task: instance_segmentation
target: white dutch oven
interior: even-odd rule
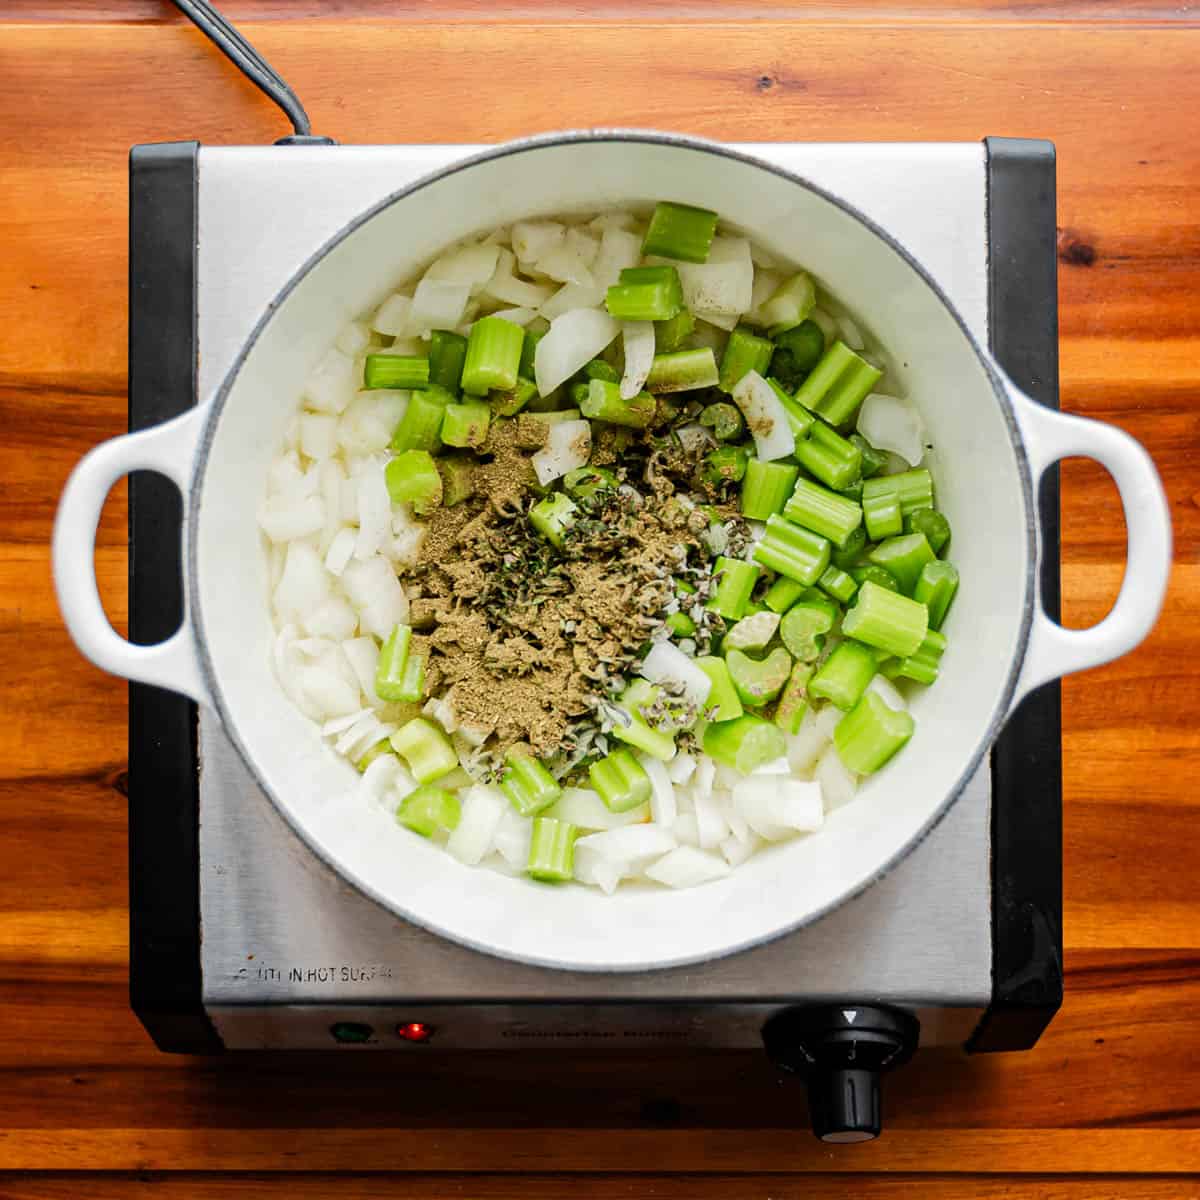
[[[54,539],[54,574],[67,626],[85,655],[107,671],[186,694],[215,709],[254,777],[309,847],[347,879],[399,915],[480,950],[550,966],[589,970],[632,970],[695,962],[755,945],[812,921],[878,879],[921,840],[954,802],[1022,695],[1045,681],[1108,661],[1132,649],[1151,629],[1164,595],[1170,560],[1170,529],[1165,497],[1150,458],[1134,440],[1113,427],[1048,411],[1019,392],[975,340],[945,296],[902,247],[843,202],[782,170],[712,144],[663,135],[598,133],[549,136],[502,146],[423,179],[363,214],[306,263],[265,313],[213,402],[157,428],[113,440],[93,450],[74,471],[62,498]],[[962,586],[947,625],[949,644],[938,683],[912,704],[918,730],[906,751],[832,816],[821,834],[770,848],[722,881],[690,891],[624,889],[611,898],[581,886],[556,889],[462,865],[353,795],[354,771],[323,746],[316,727],[291,706],[271,674],[265,555],[254,517],[267,470],[307,374],[344,322],[376,306],[396,283],[446,243],[526,216],[650,203],[663,197],[713,208],[782,257],[801,263],[888,347],[897,365],[896,389],[917,401],[936,447],[929,458],[940,504],[951,523]],[[186,499],[186,619],[175,636],[157,646],[135,647],[114,633],[101,608],[91,562],[102,501],[117,478],[142,468],[174,479]],[[1046,467],[1069,454],[1095,458],[1110,471],[1120,491],[1128,532],[1128,563],[1119,597],[1109,617],[1090,630],[1065,630],[1044,616],[1038,599],[1036,482]]]

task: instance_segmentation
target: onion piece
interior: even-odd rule
[[[908,707],[906,699],[893,683],[885,676],[877,674],[872,679],[868,685],[867,690],[876,692],[888,707],[896,711],[907,711]]]
[[[343,527],[337,533],[330,544],[324,560],[324,567],[335,576],[340,576],[345,567],[352,557],[358,537],[357,531],[350,527]]]
[[[356,710],[360,703],[359,689],[349,684],[340,676],[322,666],[317,665],[303,668],[300,673],[300,686],[316,710],[326,717],[341,715]]]
[[[541,273],[556,281],[573,284],[586,288],[595,288],[595,282],[591,272],[578,252],[567,245],[562,245],[550,250],[537,260],[537,267]]]
[[[517,279],[514,273],[516,263],[512,251],[500,248],[496,269],[484,290],[486,294],[505,304],[526,307],[539,308],[552,295],[552,289],[548,286]]]
[[[357,321],[351,321],[344,326],[335,340],[335,345],[338,350],[352,358],[366,352],[371,340],[371,332],[365,323]]]
[[[331,581],[316,550],[306,542],[292,541],[289,546],[283,574],[273,596],[277,614],[283,623],[300,623],[306,614],[319,607],[329,595]]]
[[[703,799],[697,798],[695,802],[695,816],[699,845],[702,850],[714,850],[729,833],[729,827],[723,814],[721,803],[715,793]]]
[[[360,560],[369,559],[381,551],[391,537],[391,503],[383,470],[366,470],[357,479],[356,486],[359,532],[353,556]]]
[[[589,421],[580,419],[553,423],[548,427],[545,446],[533,455],[531,459],[539,484],[545,486],[572,470],[587,465],[591,454],[591,426]]]
[[[323,528],[326,520],[325,505],[319,496],[296,498],[285,495],[277,495],[264,500],[259,506],[257,513],[258,524],[269,540],[275,543],[283,543],[307,537]]]
[[[884,450],[897,454],[911,467],[918,465],[924,457],[924,425],[916,408],[902,398],[873,392],[864,401],[859,411],[857,426],[858,432],[877,449]]]
[[[641,824],[589,834],[576,840],[574,849],[576,856],[596,856],[622,865],[630,873],[635,873],[643,864],[663,855],[675,847],[675,840],[670,833],[654,825]]]
[[[693,313],[703,312],[740,315],[752,308],[754,269],[747,238],[715,237],[711,245],[708,260],[704,265],[662,260],[676,267],[680,278],[685,304]]]
[[[539,314],[544,318],[551,321],[569,311],[581,308],[596,308],[603,304],[604,292],[599,286],[583,287],[576,284],[565,284],[540,306]]]
[[[323,723],[321,727],[322,736],[329,737],[334,737],[348,730],[363,717],[371,713],[370,708],[362,708],[351,714],[329,720]]]
[[[514,307],[495,311],[493,315],[509,322],[509,323],[525,327],[538,316],[537,310],[527,307]]]
[[[666,766],[668,776],[672,783],[678,785],[684,785],[691,779],[696,769],[696,759],[690,754],[681,752]]]
[[[840,337],[840,331],[837,323],[831,315],[821,308],[817,307],[810,312],[809,317],[821,328],[827,348]]]
[[[650,804],[653,824],[665,829],[671,828],[678,815],[678,809],[675,790],[666,764],[643,752],[636,757],[649,777],[652,788]]]
[[[436,280],[426,277],[416,287],[406,325],[406,332],[412,334],[422,334],[435,328],[453,328],[461,320],[470,295],[469,284]]]
[[[685,888],[695,886],[721,878],[729,874],[730,868],[727,862],[721,857],[690,846],[680,846],[651,866],[644,873],[648,878],[673,888]]]
[[[622,333],[625,365],[620,387],[620,396],[627,400],[636,396],[642,391],[651,368],[655,352],[655,334],[653,321],[624,321],[622,325]]]
[[[494,275],[500,251],[499,245],[484,242],[465,246],[443,255],[433,262],[425,273],[423,280],[434,280],[467,285],[472,295],[482,289]]]
[[[595,309],[576,309],[565,313],[552,321],[550,329],[538,344],[535,354],[535,376],[539,393],[545,397],[593,358],[603,352],[619,333],[619,324],[605,312]]]
[[[641,258],[641,237],[622,228],[613,227],[604,229],[596,259],[590,266],[595,285],[601,292],[600,303],[607,288],[618,283],[620,271],[637,266]]]
[[[384,804],[403,767],[396,756],[392,754],[384,754],[377,757],[368,765],[359,782],[356,792],[356,799],[363,800],[378,804]]]
[[[375,682],[380,654],[380,649],[374,638],[370,637],[350,638],[342,643],[342,651],[356,677],[363,692],[372,706],[377,708],[383,706],[384,702],[375,692]]]
[[[341,413],[353,398],[357,383],[354,359],[331,347],[309,375],[304,388],[302,399],[313,411],[329,413]]]
[[[458,824],[447,840],[446,850],[465,865],[477,865],[490,850],[501,819],[509,806],[506,798],[498,788],[486,785],[474,785],[465,789],[461,795],[461,816]]]
[[[733,803],[750,828],[767,840],[778,840],[795,832],[812,832],[821,827],[824,817],[821,788],[818,784],[777,775],[746,777],[733,790]]]
[[[337,440],[338,417],[332,414],[322,414],[303,412],[298,420],[298,435],[300,448],[303,454],[314,460],[323,460],[332,456],[336,450]]]
[[[860,351],[865,347],[865,342],[857,324],[845,314],[836,319],[841,338],[848,348],[855,351]]]
[[[683,699],[698,709],[702,707],[712,689],[712,680],[693,660],[670,642],[659,642],[653,646],[640,665],[639,674],[653,684],[672,685],[682,688]]]
[[[493,847],[509,865],[519,870],[523,870],[528,861],[532,834],[532,820],[519,815],[510,805],[506,805],[493,834]]]
[[[377,555],[371,559],[351,561],[342,574],[342,584],[348,596],[358,609],[360,627],[363,632],[386,640],[396,624],[408,620],[408,601],[392,566],[384,557]]]
[[[411,297],[401,294],[394,294],[386,299],[380,306],[371,321],[371,328],[384,336],[401,336],[408,327],[412,303]]]
[[[791,455],[795,449],[795,439],[789,425],[786,412],[780,399],[774,390],[757,371],[749,371],[733,389],[733,398],[742,412],[755,443],[757,458],[761,461],[771,461]]]
[[[357,628],[358,618],[354,609],[339,596],[331,596],[315,610],[306,615],[304,622],[305,629],[311,636],[324,637],[339,642],[352,636]]]
[[[679,843],[699,847],[699,832],[698,823],[693,804],[692,811],[682,812],[678,815],[671,828],[672,834]]]
[[[574,874],[577,881],[584,884],[600,887],[609,896],[614,893],[622,878],[622,869],[620,865],[598,857],[585,856],[582,861],[576,861],[574,865]]]
[[[764,845],[763,840],[751,831],[743,840],[732,834],[720,844],[721,853],[732,868],[739,866],[746,861]]]
[[[625,812],[611,812],[595,791],[589,788],[578,788],[568,787],[544,815],[567,822],[585,830],[598,831],[617,829],[628,825],[643,824],[650,818],[651,810],[649,802]]]
[[[543,257],[564,244],[567,230],[562,223],[550,221],[518,221],[512,226],[511,235],[512,250],[516,257],[524,263],[539,264]]]
[[[814,775],[815,779],[821,786],[827,806],[832,809],[842,806],[852,800],[857,790],[858,777],[844,765],[834,746],[829,745],[818,761]]]

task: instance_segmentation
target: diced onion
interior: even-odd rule
[[[336,716],[356,710],[360,702],[358,688],[350,685],[339,675],[320,666],[309,666],[300,671],[300,686],[315,709],[325,716]]]
[[[550,329],[538,344],[535,354],[535,375],[539,394],[546,396],[592,359],[604,351],[619,333],[619,324],[605,312],[594,309],[577,309],[565,313],[552,321]]]
[[[680,846],[643,872],[646,877],[673,888],[684,888],[696,886],[727,876],[731,867],[722,857],[690,846]]]
[[[816,766],[814,777],[821,786],[827,806],[832,809],[848,803],[856,794],[858,777],[843,764],[834,746],[830,745],[823,753]]]
[[[678,814],[678,809],[675,790],[667,765],[647,754],[638,754],[638,760],[650,779],[652,790],[650,805],[653,823],[664,829],[671,828]]]
[[[675,846],[675,840],[668,832],[654,825],[629,825],[624,827],[590,834],[577,839],[574,847],[576,855],[586,857],[594,855],[622,865],[628,869],[628,873],[634,873],[641,865],[670,851]]]
[[[750,776],[740,781],[733,790],[733,803],[747,823],[757,834],[769,840],[778,840],[795,832],[813,832],[823,823],[822,789],[818,784],[777,776]]]
[[[335,452],[337,445],[338,418],[331,414],[303,413],[299,419],[298,426],[299,443],[302,452],[310,459],[321,460],[331,457]]]
[[[515,259],[511,251],[502,248],[499,252],[496,270],[486,286],[485,292],[496,300],[509,305],[538,308],[550,297],[553,291],[550,287],[517,279],[514,273]]]
[[[493,315],[509,322],[509,323],[525,327],[538,316],[537,310],[527,307],[514,307],[495,311]]]
[[[650,816],[650,804],[643,804],[625,812],[611,812],[595,791],[589,788],[565,787],[559,799],[547,810],[545,815],[567,822],[585,830],[596,831],[617,829],[629,825],[644,823]]]
[[[653,321],[627,321],[622,324],[624,359],[624,371],[620,386],[620,394],[623,399],[632,399],[642,391],[651,368],[655,352],[655,336]]]
[[[417,284],[407,322],[407,331],[411,333],[423,333],[436,328],[443,329],[455,327],[462,318],[470,293],[469,284],[426,279]]]
[[[722,812],[722,806],[715,794],[702,799],[696,798],[694,811],[700,848],[706,850],[714,850],[729,833],[729,828]]]
[[[691,798],[693,804],[692,811],[682,812],[678,815],[672,827],[672,832],[677,841],[681,843],[699,847],[699,837],[698,823],[694,808],[694,794]]]
[[[566,228],[561,223],[550,221],[518,221],[511,228],[511,244],[516,257],[524,263],[540,264],[541,259],[550,252],[562,246],[565,240]]]
[[[304,617],[304,627],[310,635],[324,637],[340,642],[352,636],[356,630],[358,619],[356,612],[346,601],[336,596],[332,596]]]
[[[603,291],[619,282],[620,271],[637,266],[641,258],[641,238],[637,235],[619,227],[609,227],[604,230],[596,260],[590,265],[595,286],[602,292],[597,304],[603,300]]]
[[[257,514],[259,526],[271,541],[278,543],[287,542],[306,537],[322,529],[325,523],[325,506],[320,496],[310,496],[303,498],[292,498],[286,495],[269,497],[260,504]]]
[[[327,570],[335,576],[340,576],[346,565],[352,557],[358,537],[357,531],[350,527],[344,527],[338,531],[330,544],[324,560],[324,564]]]
[[[841,339],[850,350],[861,351],[865,345],[863,337],[856,323],[845,314],[837,318],[837,324],[841,335]]]
[[[482,289],[494,275],[500,251],[499,245],[484,242],[462,247],[438,258],[426,271],[424,279],[467,285],[473,295]]]
[[[356,481],[359,530],[354,552],[355,559],[363,560],[370,559],[381,551],[390,539],[391,531],[391,504],[383,470],[369,470],[362,473]]]
[[[314,411],[330,413],[341,413],[353,397],[356,387],[355,359],[331,347],[310,374],[304,388],[303,399]]]
[[[339,334],[335,342],[337,349],[352,358],[365,352],[370,343],[370,329],[362,322],[353,321],[346,324]]]
[[[540,307],[539,312],[542,317],[551,321],[574,309],[587,308],[595,308],[602,304],[604,297],[603,289],[597,286],[585,287],[569,283],[564,285],[550,296]]]
[[[733,398],[742,412],[755,443],[757,458],[761,461],[771,461],[791,455],[795,449],[795,441],[782,402],[771,386],[755,371],[749,371],[734,387]]]
[[[519,815],[510,805],[506,805],[493,834],[493,847],[508,864],[517,869],[523,869],[528,862],[532,832],[532,820]]]
[[[357,796],[377,804],[383,803],[403,768],[396,756],[392,754],[383,754],[374,759],[367,767],[360,780],[357,791]]]
[[[925,430],[920,417],[914,406],[901,398],[874,392],[866,398],[859,411],[857,424],[858,432],[877,449],[890,451],[900,456],[910,467],[918,465],[924,457]]]
[[[396,624],[408,619],[408,603],[402,587],[389,561],[378,555],[370,559],[352,561],[343,571],[342,582],[348,596],[358,609],[362,631],[383,639],[387,638]]]
[[[343,653],[355,674],[363,692],[372,706],[381,707],[384,703],[374,690],[380,652],[378,645],[373,637],[357,637],[342,642]]]
[[[546,445],[532,456],[532,462],[539,484],[545,486],[571,471],[587,464],[591,454],[591,426],[589,421],[580,419],[553,423],[548,427]]]
[[[639,673],[652,684],[673,685],[682,689],[682,697],[697,709],[701,708],[711,692],[712,680],[693,660],[670,642],[658,642],[651,649],[639,667]]]
[[[446,847],[449,853],[467,865],[477,865],[491,848],[497,827],[509,806],[505,796],[495,787],[484,785],[474,785],[464,790],[461,796],[461,814],[459,823],[449,836]]]
[[[301,622],[306,614],[318,608],[328,596],[331,582],[317,551],[306,542],[294,541],[290,543],[283,573],[274,595],[275,608],[281,623]]]
[[[394,294],[384,301],[377,311],[370,325],[377,332],[386,336],[401,336],[408,327],[412,303],[411,297],[400,294]]]
[[[679,753],[666,767],[671,782],[678,785],[686,784],[692,777],[696,769],[696,759],[689,753]]]
[[[595,287],[594,277],[584,261],[577,251],[565,245],[553,248],[537,260],[538,269],[550,278],[563,283],[568,283],[587,288]]]

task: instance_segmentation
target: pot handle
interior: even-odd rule
[[[1152,458],[1138,441],[1114,425],[1047,409],[1009,383],[1008,388],[1027,451],[1036,495],[1038,482],[1046,469],[1063,458],[1080,455],[1097,461],[1110,473],[1120,493],[1127,533],[1126,565],[1119,596],[1106,618],[1088,629],[1066,629],[1049,618],[1043,610],[1039,591],[1021,674],[1014,697],[1014,708],[1027,693],[1050,680],[1112,661],[1136,647],[1149,634],[1163,606],[1171,564],[1172,538],[1168,502]]]
[[[53,533],[52,556],[56,593],[65,624],[81,652],[101,669],[128,679],[169,689],[211,706],[211,701],[201,673],[192,623],[186,609],[179,629],[163,642],[147,646],[130,643],[113,629],[103,609],[96,580],[94,559],[95,539],[102,507],[113,484],[135,470],[151,470],[174,481],[183,498],[186,531],[189,478],[196,447],[208,415],[205,408],[196,408],[161,425],[106,441],[89,452],[72,471],[60,500]]]

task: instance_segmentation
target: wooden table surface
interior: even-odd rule
[[[79,455],[125,427],[126,152],[131,143],[194,138],[213,143],[261,143],[285,132],[277,113],[160,0],[4,0],[0,10],[0,639],[4,695],[0,758],[0,1197],[184,1196],[805,1197],[1176,1197],[1200,1195],[1200,741],[1199,737],[1200,551],[1200,36],[1190,4],[1088,0],[922,0],[918,9],[830,0],[801,14],[780,4],[610,0],[594,8],[535,0],[409,0],[241,0],[226,7],[305,99],[316,129],[348,142],[489,141],[545,129],[600,124],[660,127],[737,140],[973,140],[989,133],[1049,137],[1058,144],[1063,407],[1120,424],[1152,450],[1171,496],[1178,559],[1161,625],[1136,654],[1064,686],[1066,1005],[1034,1052],[1006,1057],[925,1054],[887,1089],[888,1135],[866,1147],[824,1148],[806,1134],[803,1101],[755,1055],[692,1058],[538,1055],[504,1078],[486,1054],[401,1066],[387,1057],[163,1057],[126,1007],[125,686],[84,663],[64,636],[50,588],[47,542],[59,490]],[[1063,473],[1064,609],[1074,626],[1099,619],[1121,583],[1124,534],[1113,486],[1096,466],[1069,463]],[[104,512],[96,563],[112,619],[125,621],[125,500],[119,489]]]

